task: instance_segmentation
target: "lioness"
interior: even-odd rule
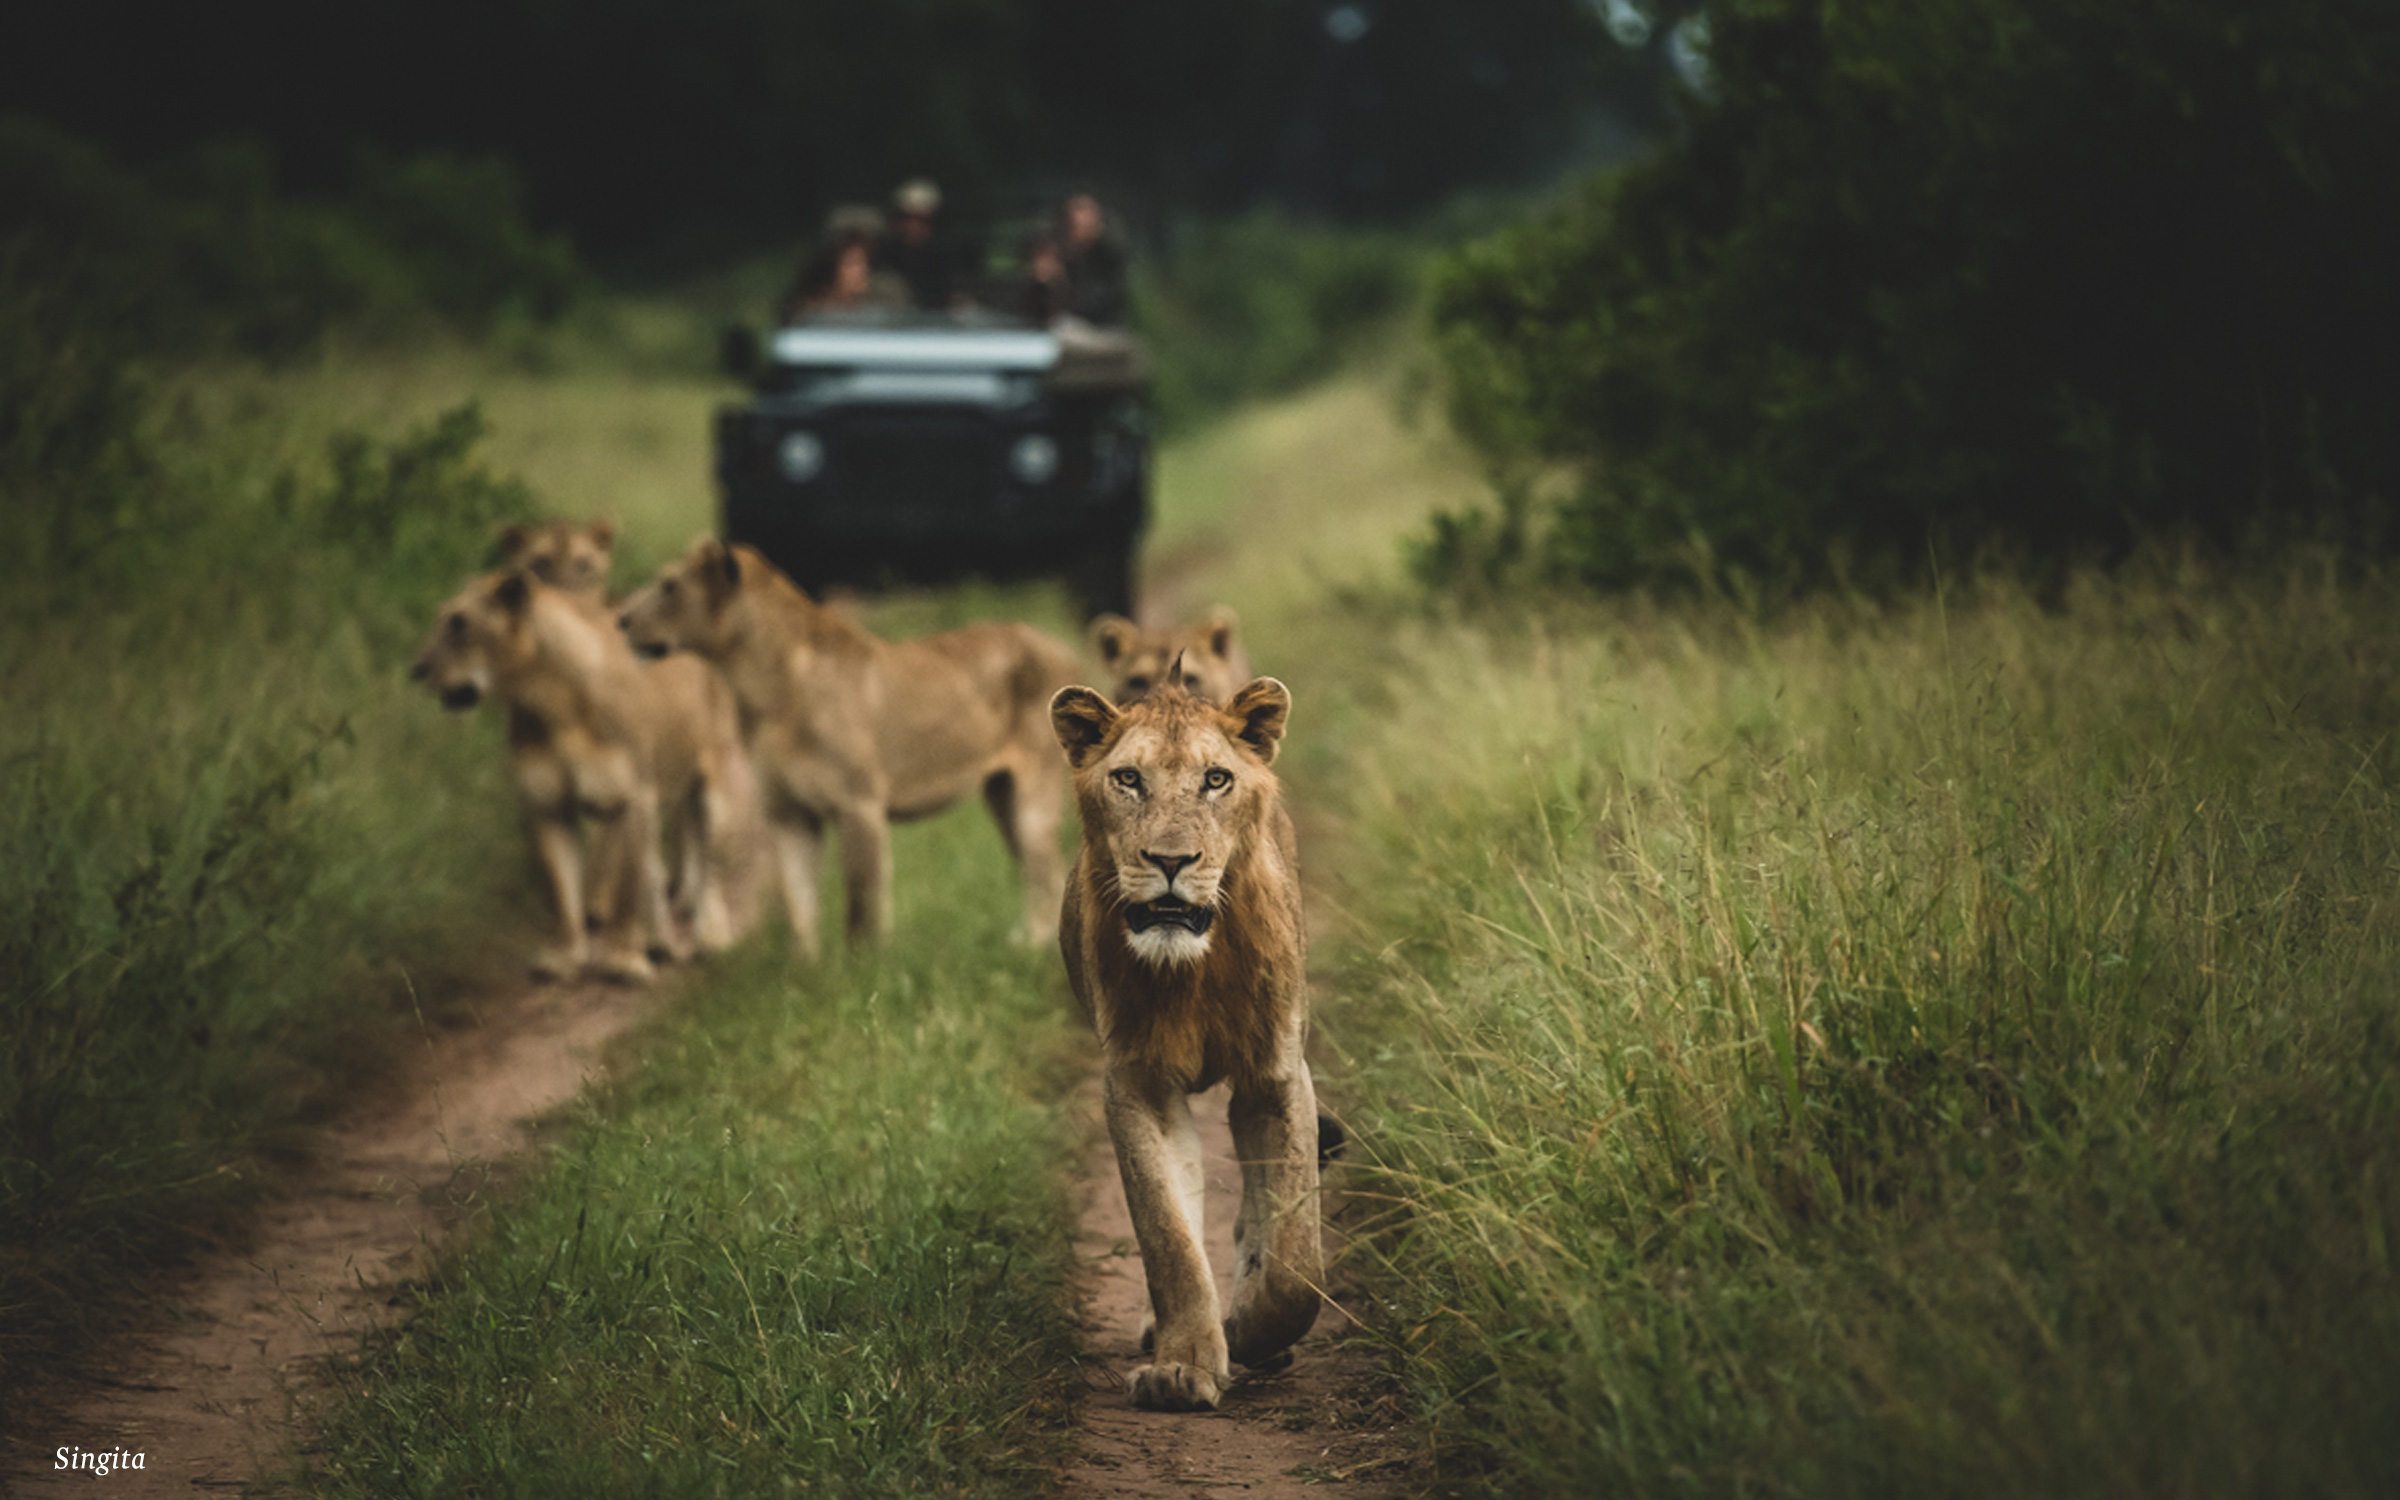
[[[798,949],[812,959],[819,952],[818,873],[825,828],[839,829],[852,943],[880,941],[891,932],[889,822],[928,815],[980,790],[1024,876],[1021,941],[1042,942],[1052,936],[1062,878],[1058,841],[1065,781],[1044,722],[1043,706],[1054,689],[1077,675],[1076,659],[1066,647],[1024,623],[986,622],[903,642],[884,642],[843,615],[818,605],[754,549],[705,537],[624,604],[619,620],[637,650],[650,655],[689,649],[722,668],[739,703],[782,865],[790,919]]]
[[[502,527],[495,540],[504,566],[523,569],[541,582],[597,604],[604,603],[613,562],[614,523],[606,518],[587,522],[556,520],[538,523],[510,523]]]
[[[613,564],[614,522],[605,519],[583,522],[553,519],[546,522],[507,522],[496,534],[493,545],[502,567],[519,569],[598,608],[607,604],[607,587]],[[551,785],[564,775],[539,717],[513,703],[508,709],[508,743],[519,785]],[[585,891],[586,923],[593,930],[614,926],[632,915],[637,860],[600,861],[612,878],[587,884]]]
[[[1187,691],[1214,702],[1223,702],[1251,676],[1247,657],[1238,638],[1238,620],[1232,610],[1219,604],[1197,626],[1144,628],[1120,615],[1108,614],[1096,618],[1089,627],[1090,639],[1115,683],[1113,698],[1121,704],[1140,697],[1158,683],[1177,677]]]
[[[1101,1039],[1108,1121],[1147,1277],[1153,1317],[1152,1362],[1133,1372],[1134,1404],[1171,1410],[1213,1409],[1230,1378],[1228,1360],[1269,1366],[1314,1323],[1322,1273],[1314,1088],[1305,1056],[1305,946],[1294,831],[1270,768],[1288,719],[1290,696],[1280,681],[1261,677],[1236,690],[1220,708],[1167,681],[1121,709],[1090,687],[1066,687],[1051,700],[1052,725],[1072,767],[1084,838],[1063,906],[1059,938],[1071,985]],[[1230,1079],[1230,1118],[1243,1179],[1231,1313],[1222,1321],[1202,1236],[1204,1191],[1200,1147],[1186,1096]]]
[[[520,795],[562,922],[560,944],[535,956],[536,972],[567,978],[589,967],[614,978],[640,982],[653,976],[642,928],[669,954],[690,952],[670,903],[659,839],[662,806],[678,814],[679,903],[701,945],[723,947],[735,936],[718,870],[737,861],[751,786],[731,691],[703,662],[644,664],[636,659],[604,609],[509,569],[474,579],[444,606],[411,671],[452,711],[467,711],[490,695],[536,726],[546,753],[516,760]],[[585,860],[577,832],[586,819],[595,826],[592,884],[613,883],[614,864],[625,863],[633,897],[625,921],[604,928],[597,946],[587,933]]]

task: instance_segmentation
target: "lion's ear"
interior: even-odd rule
[[[1238,633],[1238,617],[1229,607],[1218,605],[1211,609],[1204,622],[1208,650],[1221,660],[1230,658]]]
[[[1111,613],[1098,616],[1089,626],[1089,636],[1103,663],[1112,667],[1124,655],[1131,650],[1140,629],[1134,622],[1122,616]]]
[[[741,571],[740,564],[733,550],[715,537],[704,537],[695,543],[690,556],[697,567],[698,577],[711,598],[720,598],[731,593],[739,587]]]
[[[1102,695],[1087,687],[1069,686],[1059,690],[1052,699],[1050,709],[1054,731],[1072,767],[1080,769],[1105,741],[1118,716],[1118,710]]]
[[[525,573],[510,570],[496,585],[490,597],[504,609],[513,614],[523,613],[530,601],[530,585]]]
[[[1288,721],[1291,702],[1289,691],[1280,681],[1270,677],[1252,679],[1234,694],[1223,711],[1239,723],[1236,737],[1255,752],[1263,763],[1271,763],[1276,755]]]
[[[493,545],[496,555],[505,560],[513,561],[521,552],[528,537],[527,528],[520,523],[511,522],[501,526],[494,535]]]

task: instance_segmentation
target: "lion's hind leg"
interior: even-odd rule
[[[577,977],[588,960],[590,950],[586,917],[582,846],[569,811],[545,808],[533,812],[529,820],[533,841],[549,881],[561,929],[561,939],[557,946],[539,950],[532,959],[533,972],[544,979],[567,980]]]
[[[1289,1361],[1286,1352],[1313,1324],[1321,1306],[1322,1248],[1318,1163],[1318,1124],[1312,1084],[1304,1063],[1292,1078],[1260,1080],[1236,1086],[1229,1114],[1243,1181],[1242,1201],[1236,1224],[1232,1308],[1226,1327],[1230,1358],[1252,1367],[1273,1367]]]
[[[1023,884],[1023,912],[1010,937],[1020,946],[1043,947],[1055,942],[1064,881],[1064,868],[1058,847],[1063,805],[1063,780],[1049,765],[1046,757],[1035,772],[1005,769],[993,773],[984,783],[983,796],[1010,852],[1019,865]]]
[[[676,832],[678,871],[675,888],[677,916],[688,923],[694,941],[703,951],[720,951],[732,945],[736,934],[728,903],[718,850],[724,841],[723,829],[731,815],[727,800],[711,778],[698,779],[685,797]]]

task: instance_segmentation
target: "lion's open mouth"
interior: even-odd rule
[[[1130,930],[1138,934],[1160,926],[1178,927],[1196,936],[1205,935],[1213,919],[1213,910],[1171,898],[1163,898],[1157,901],[1129,904],[1125,909],[1125,919]]]

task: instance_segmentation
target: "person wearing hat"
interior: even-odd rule
[[[951,307],[955,288],[952,250],[935,228],[942,198],[938,185],[926,178],[912,178],[900,184],[893,194],[891,220],[875,246],[875,268],[895,275],[907,285],[911,302],[920,309],[938,311]]]

